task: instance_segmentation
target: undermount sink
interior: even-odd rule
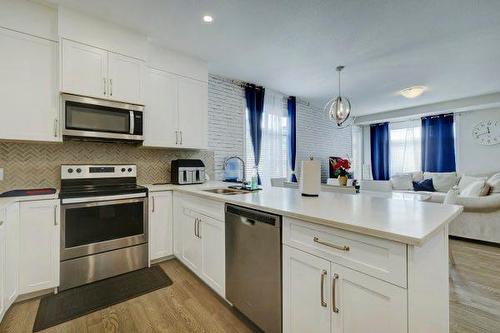
[[[209,189],[205,190],[202,191],[218,194],[228,195],[232,195],[241,194],[250,193],[250,191],[237,189],[225,188],[217,188],[213,189]]]

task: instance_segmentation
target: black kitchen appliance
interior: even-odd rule
[[[202,160],[196,159],[178,159],[171,161],[171,179],[172,183],[181,185],[190,184],[199,184],[204,183],[205,179],[205,166]]]

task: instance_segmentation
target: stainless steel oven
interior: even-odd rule
[[[139,105],[129,104],[67,94],[62,94],[63,123],[63,135],[67,137],[89,139],[138,141],[143,141],[143,115],[144,107]]]
[[[130,165],[84,165],[63,165],[61,172],[61,218],[60,251],[60,290],[63,290],[124,273],[146,267],[148,263],[148,226],[147,189],[136,184],[136,165]]]

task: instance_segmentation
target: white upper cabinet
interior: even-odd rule
[[[149,68],[148,73],[146,88],[145,135],[144,146],[159,147],[171,147],[197,149],[206,149],[208,132],[208,86],[206,82],[199,81],[162,71]]]
[[[178,134],[178,113],[177,109],[178,103],[177,99],[178,87],[177,83],[178,79],[176,75],[153,69],[149,69],[146,81],[146,109],[144,113],[145,120],[144,137],[145,135],[144,146],[157,147],[176,147],[179,141]]]
[[[19,293],[24,294],[39,291],[50,288],[56,288],[59,284],[60,246],[60,207],[59,200],[39,200],[41,201],[25,202],[20,203],[20,246],[19,275]]]
[[[150,193],[149,200],[149,234],[150,260],[154,260],[168,256],[173,255],[173,224],[172,217],[173,219],[172,204],[172,192],[156,192]]]
[[[107,62],[108,52],[104,50],[86,45],[63,39],[62,44],[62,91],[91,97],[104,98],[108,97],[107,88]]]
[[[186,148],[207,149],[208,103],[208,87],[207,83],[181,77],[179,79],[178,97],[180,146]]]
[[[57,87],[58,83],[58,50],[56,42],[0,28],[0,43],[1,47],[0,58],[0,98],[2,102],[0,128],[0,139],[15,140],[45,141],[50,142],[62,140],[59,129],[59,107]]]
[[[133,58],[110,52],[109,53],[108,63],[109,79],[109,98],[114,100],[127,102],[137,104],[144,104],[143,99],[143,82],[144,62],[140,60]]]
[[[74,94],[118,101],[136,104],[143,104],[143,80],[144,62],[140,60],[111,52],[95,47],[64,39],[62,39],[61,54],[62,54],[61,69],[61,91]]]

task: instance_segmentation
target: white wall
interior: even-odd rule
[[[300,171],[301,161],[308,160],[311,155],[316,159],[321,160],[321,174],[322,182],[325,182],[328,177],[328,159],[330,156],[347,157],[352,157],[352,141],[351,128],[338,129],[335,123],[330,120],[325,111],[321,108],[297,101],[297,141],[296,174],[300,176]]]
[[[472,136],[472,128],[479,122],[485,120],[495,120],[500,122],[500,109],[487,110],[464,112],[455,115],[457,140],[456,143],[457,171],[461,173],[470,174],[487,174],[496,172],[500,172],[500,144],[489,146],[481,145],[474,140]]]

